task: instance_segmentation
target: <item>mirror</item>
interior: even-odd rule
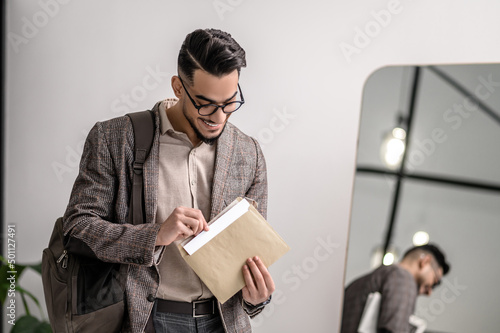
[[[413,236],[420,231],[426,232],[431,242],[440,246],[451,265],[451,270],[430,297],[418,296],[415,314],[427,322],[426,332],[451,332],[456,333],[497,331],[500,326],[500,292],[495,281],[500,275],[500,266],[496,257],[500,250],[500,242],[496,239],[500,233],[500,64],[469,65],[417,66],[385,67],[372,74],[366,82],[363,95],[357,162],[345,280],[346,285],[381,264],[383,253],[392,252],[397,260],[409,248],[413,246]],[[394,128],[399,126],[406,130],[405,151],[401,156],[401,140],[388,144],[397,150],[389,154],[381,146],[386,143]],[[397,133],[395,138],[405,136]]]

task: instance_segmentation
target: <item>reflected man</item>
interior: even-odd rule
[[[377,333],[392,332],[396,333],[411,332],[412,328],[409,322],[410,316],[414,313],[416,300],[418,295],[431,295],[432,291],[440,282],[443,276],[448,273],[450,267],[441,251],[436,245],[429,244],[410,248],[404,255],[400,263],[388,266],[381,266],[370,273],[357,279],[348,286],[345,291],[341,333],[357,333],[366,302],[369,294],[377,292],[381,293],[380,308],[377,324]]]

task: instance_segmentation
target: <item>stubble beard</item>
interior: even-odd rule
[[[188,116],[186,111],[183,107],[183,113],[185,117],[188,121],[191,127],[195,133],[198,139],[205,143],[205,144],[212,145],[217,141],[224,131],[227,123],[227,121],[225,122],[223,127],[219,134],[217,136],[210,138],[204,136],[197,128],[194,120]]]

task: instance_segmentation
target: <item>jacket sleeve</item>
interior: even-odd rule
[[[138,225],[126,224],[127,220],[130,185],[128,178],[127,165],[133,157],[132,149],[133,143],[132,127],[127,117],[121,117],[119,121],[112,122],[98,123],[91,130],[87,138],[81,160],[79,173],[75,182],[64,218],[64,234],[82,242],[101,260],[108,262],[145,265],[149,266],[153,265],[156,238],[160,225],[149,223]]]
[[[267,172],[265,159],[260,146],[257,141],[253,138],[251,138],[255,144],[256,156],[255,175],[251,184],[245,196],[252,199],[258,203],[258,207],[257,208],[264,218],[267,218],[267,211],[268,191]]]
[[[267,209],[268,191],[267,172],[266,165],[263,153],[259,144],[254,138],[252,138],[256,149],[256,158],[255,175],[251,185],[246,194],[246,197],[253,199],[259,204],[257,208],[264,218],[267,218]],[[241,304],[245,312],[252,318],[256,316],[262,312],[265,306],[255,306],[243,301],[242,298]]]
[[[412,277],[408,277],[408,275],[400,270],[394,270],[386,279],[381,288],[382,299],[381,299],[379,316],[377,326],[379,332],[411,332],[409,320],[414,311],[417,294],[417,290]]]

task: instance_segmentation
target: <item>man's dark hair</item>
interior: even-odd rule
[[[438,264],[443,270],[443,275],[447,274],[450,268],[450,266],[446,261],[445,255],[436,245],[432,244],[424,244],[426,245],[418,246],[409,249],[404,255],[403,258],[404,258],[413,253],[422,251],[430,254],[434,257]]]
[[[187,35],[181,47],[178,58],[178,72],[185,76],[181,78],[188,80],[191,85],[193,84],[194,71],[198,69],[204,70],[208,73],[218,77],[229,74],[236,69],[240,74],[240,69],[246,66],[245,52],[235,40],[227,33],[223,31],[215,29],[198,29]]]

